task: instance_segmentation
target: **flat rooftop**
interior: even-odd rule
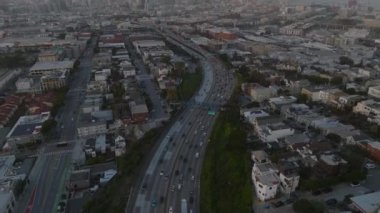
[[[51,62],[36,62],[30,69],[30,71],[48,70],[52,70],[56,69],[59,70],[68,69],[72,69],[74,66],[74,61],[55,61]]]

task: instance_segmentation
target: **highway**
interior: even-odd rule
[[[70,88],[65,97],[65,104],[58,113],[57,118],[58,123],[57,128],[57,132],[61,132],[59,141],[69,142],[69,146],[60,148],[55,146],[55,144],[44,144],[40,149],[37,155],[37,160],[33,168],[29,177],[30,183],[25,192],[26,196],[21,200],[18,212],[45,213],[55,212],[60,196],[64,188],[64,183],[69,174],[69,170],[72,165],[73,154],[81,150],[81,144],[76,140],[77,130],[77,123],[80,105],[85,95],[86,84],[90,80],[92,65],[92,59],[93,49],[96,43],[93,41],[91,47],[87,49],[80,61],[79,70],[73,73],[70,83]]]
[[[144,175],[136,186],[130,199],[127,207],[126,212],[140,213],[167,212],[181,212],[181,200],[186,199],[188,208],[188,212],[199,212],[199,196],[200,176],[205,148],[208,142],[208,138],[215,120],[215,116],[208,115],[209,108],[218,111],[223,104],[225,104],[232,93],[234,88],[234,81],[232,73],[225,69],[221,62],[213,56],[196,47],[192,48],[188,42],[177,36],[169,32],[165,32],[165,36],[173,40],[177,43],[183,45],[184,49],[192,54],[196,54],[201,61],[204,72],[204,78],[200,89],[190,102],[196,103],[187,105],[181,114],[179,115],[161,141],[158,147],[145,171]]]

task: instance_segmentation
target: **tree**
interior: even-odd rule
[[[332,141],[337,143],[341,142],[341,137],[339,135],[332,133],[330,133],[325,137]]]
[[[162,55],[164,56],[161,56],[160,61],[163,63],[167,64],[171,64],[171,57],[166,55]]]
[[[49,119],[47,120],[43,123],[41,128],[41,132],[43,135],[47,135],[57,124],[57,122],[53,119]]]
[[[336,76],[334,77],[330,80],[330,83],[333,85],[341,85],[343,81],[343,78],[340,76]]]
[[[347,65],[352,66],[354,65],[354,61],[350,58],[346,56],[341,56],[339,59],[339,63],[342,65]]]
[[[299,199],[301,200],[297,200],[293,205],[293,210],[297,213],[323,213],[323,209],[322,209],[314,203],[306,199]]]

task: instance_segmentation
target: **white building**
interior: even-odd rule
[[[105,134],[107,131],[107,125],[106,121],[91,121],[89,122],[85,122],[81,123],[79,127],[77,129],[79,138],[80,137],[84,137],[92,135]]]
[[[357,105],[353,108],[353,112],[359,113],[368,116],[372,116],[377,117],[375,116],[380,116],[380,102],[378,102],[372,99],[370,99],[368,100],[362,101],[357,103]]]
[[[286,137],[294,134],[294,129],[293,129],[281,122],[278,122],[280,123],[276,123],[267,125],[258,126],[257,131],[257,133],[261,141],[262,140],[264,142],[273,142],[278,140],[278,139]]]
[[[264,201],[269,200],[275,198],[280,183],[278,173],[279,171],[271,164],[273,163],[262,163],[260,164],[254,164],[253,168],[252,169],[252,179],[255,186],[255,188],[256,194],[259,200]]]
[[[372,97],[380,99],[380,86],[372,86],[374,87],[369,87],[368,90],[368,95]]]
[[[279,170],[280,190],[285,194],[289,194],[295,191],[299,184],[300,177],[298,172],[298,168],[296,164],[293,162],[281,162],[279,166]]]

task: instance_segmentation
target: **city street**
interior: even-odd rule
[[[52,145],[46,144],[41,147],[38,154],[38,158],[29,178],[30,182],[25,191],[25,194],[21,200],[19,206],[19,212],[44,213],[54,212],[61,194],[63,192],[65,179],[67,178],[72,165],[72,155],[82,148],[78,139],[76,140],[76,133],[79,108],[85,94],[86,84],[89,81],[92,67],[92,59],[93,49],[96,43],[94,40],[90,47],[85,51],[84,55],[81,59],[79,69],[73,73],[70,84],[70,88],[66,96],[64,105],[57,116],[59,118],[57,127],[61,133],[59,142],[69,142],[68,147],[57,148],[52,150]]]
[[[129,40],[126,40],[126,46],[128,50],[131,55],[131,59],[136,67],[137,73],[136,77],[139,83],[143,87],[143,91],[148,95],[152,103],[152,108],[153,108],[150,112],[150,119],[154,121],[160,121],[169,119],[170,115],[164,110],[168,108],[167,107],[166,101],[162,99],[160,95],[158,86],[152,82],[152,78],[153,79],[146,69],[144,64],[140,56],[139,56]]]

